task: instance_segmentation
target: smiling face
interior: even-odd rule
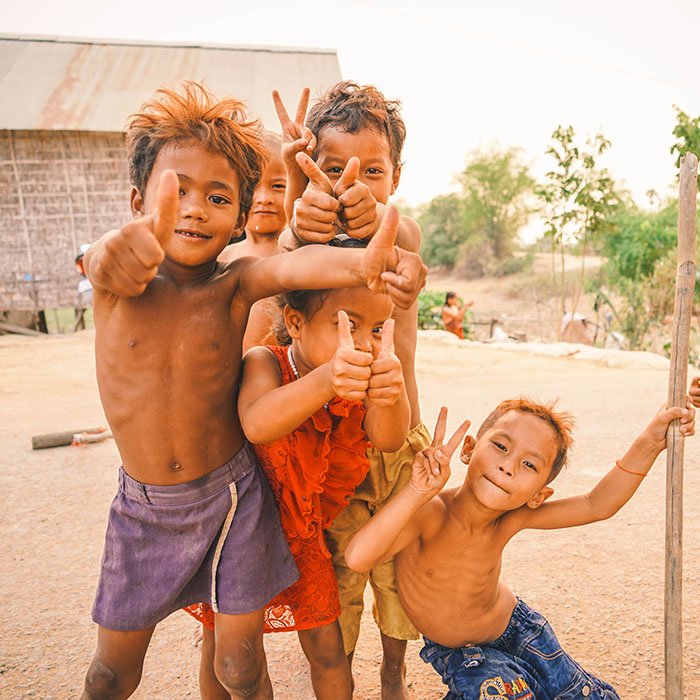
[[[178,214],[175,234],[165,249],[166,257],[184,266],[191,267],[214,261],[227,244],[234,233],[241,230],[245,222],[245,215],[240,213],[239,198],[239,178],[224,155],[214,153],[195,142],[166,144],[159,152],[150,175],[143,195],[137,190],[132,190],[132,213],[136,216],[154,214],[157,188],[163,170],[172,169],[177,174],[180,184]]]
[[[502,415],[477,441],[470,455],[463,455],[463,461],[468,461],[467,483],[475,497],[484,507],[503,512],[514,510],[526,504],[533,508],[540,504],[539,497],[543,493],[551,490],[546,487],[558,448],[556,435],[552,427],[539,417],[522,411],[512,410]]]
[[[371,127],[363,128],[354,133],[328,126],[321,129],[317,149],[317,165],[329,178],[333,184],[339,179],[349,159],[355,155],[360,161],[358,180],[368,187],[377,202],[386,204],[398,185],[400,176],[400,168],[392,165],[389,142],[386,136]]]
[[[284,209],[284,202],[287,178],[285,168],[278,149],[270,153],[270,159],[264,171],[259,184],[254,192],[252,205],[248,218],[246,230],[255,234],[279,234],[286,225],[287,221]]]
[[[323,292],[321,307],[313,306],[308,317],[287,305],[284,314],[289,334],[292,339],[295,363],[301,376],[331,360],[339,345],[338,334],[338,311],[343,310],[347,313],[351,324],[353,341],[357,350],[371,352],[376,360],[381,346],[381,331],[383,322],[391,317],[394,306],[387,295],[375,293],[366,288],[358,287]]]

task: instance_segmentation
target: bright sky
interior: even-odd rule
[[[572,125],[581,138],[600,129],[613,144],[603,163],[630,189],[639,204],[647,205],[646,192],[653,188],[663,196],[673,192],[674,165],[669,151],[675,119],[674,103],[693,116],[700,114],[700,4],[695,0],[527,0],[429,0],[269,0],[244,4],[239,0],[212,0],[196,3],[179,0],[33,0],[30,11],[22,2],[5,3],[0,21],[0,32],[208,43],[309,46],[337,48],[343,78],[375,84],[388,96],[403,101],[408,137],[404,152],[405,168],[397,195],[415,205],[454,188],[454,177],[463,167],[468,152],[496,141],[503,146],[520,146],[536,177],[545,173],[548,164],[543,154],[557,124]]]

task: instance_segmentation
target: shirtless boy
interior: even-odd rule
[[[355,238],[371,239],[378,229],[387,209],[387,202],[398,186],[401,173],[401,153],[406,131],[400,112],[400,102],[387,100],[375,87],[343,82],[334,86],[313,105],[304,124],[309,96],[307,89],[303,92],[294,120],[290,118],[277,93],[273,95],[283,131],[283,159],[287,168],[288,182],[285,204],[291,218],[291,233],[301,242],[327,242],[338,234]],[[405,678],[406,640],[418,638],[418,632],[406,615],[397,597],[393,561],[381,564],[365,575],[354,572],[345,565],[344,551],[349,539],[388,499],[408,482],[415,453],[431,444],[429,431],[421,421],[415,372],[415,354],[417,335],[417,303],[407,310],[394,311],[396,353],[401,363],[411,410],[410,431],[402,448],[392,454],[369,448],[370,471],[345,508],[326,531],[328,546],[333,555],[341,606],[340,622],[346,652],[351,663],[359,633],[364,590],[369,579],[375,594],[374,616],[381,633],[383,660],[380,668],[383,700],[407,700],[409,696]],[[420,228],[411,218],[402,216],[399,222],[397,245],[411,251],[418,251],[421,240]]]
[[[432,445],[415,457],[410,484],[356,534],[345,552],[348,565],[361,572],[396,554],[397,585],[405,609],[425,638],[422,658],[433,665],[450,689],[444,700],[482,700],[493,696],[512,700],[569,698],[620,699],[612,687],[583,670],[562,649],[545,618],[522,602],[500,580],[502,550],[514,535],[525,528],[550,529],[581,525],[611,517],[630,499],[665,446],[667,426],[674,419],[679,419],[683,436],[694,435],[694,408],[660,410],[624,455],[588,494],[551,501],[551,482],[562,468],[572,441],[570,416],[524,399],[504,401],[484,420],[475,440],[467,436],[460,455],[468,467],[462,486],[440,492],[450,476],[449,460],[470,425],[466,421],[445,445],[446,408],[441,409]]]
[[[243,335],[250,307],[258,299],[292,289],[370,285],[374,289],[384,288],[397,303],[411,306],[426,273],[418,257],[392,247],[398,217],[395,210],[366,252],[314,246],[287,255],[265,258],[245,257],[223,265],[216,260],[234,233],[242,231],[265,160],[257,122],[247,121],[242,104],[233,98],[218,102],[200,86],[187,82],[180,93],[164,90],[131,119],[127,132],[134,221],[101,237],[85,255],[85,269],[93,286],[97,377],[102,403],[122,460],[118,492],[111,507],[101,574],[92,616],[99,626],[97,650],[87,673],[83,698],[128,698],[139,684],[144,657],[156,624],[176,609],[198,602],[208,602],[216,612],[216,674],[233,698],[272,698],[262,643],[264,605],[299,576],[282,534],[272,494],[243,435],[236,410]]]

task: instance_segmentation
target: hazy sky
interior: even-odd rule
[[[676,104],[693,116],[700,114],[700,3],[695,0],[549,0],[431,1],[295,0],[244,3],[237,0],[193,2],[150,0],[34,0],[30,7],[19,2],[6,3],[0,18],[0,32],[234,44],[315,46],[337,48],[343,77],[376,85],[388,96],[403,101],[408,137],[404,152],[405,169],[397,195],[416,205],[451,189],[469,151],[498,141],[503,146],[521,146],[536,176],[546,172],[545,149],[557,124],[571,124],[581,137],[600,129],[613,144],[604,162],[618,179],[623,180],[640,204],[646,204],[645,192],[653,188],[663,195],[672,192],[674,171],[671,147]]]

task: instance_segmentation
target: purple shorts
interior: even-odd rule
[[[197,603],[208,602],[216,613],[243,614],[260,609],[280,592],[296,581],[299,575],[282,530],[276,503],[251,447],[247,443],[228,463],[199,479],[176,485],[145,485],[133,479],[120,469],[118,492],[111,505],[100,577],[92,613],[93,621],[111,630],[130,631],[151,627],[175,610]]]

